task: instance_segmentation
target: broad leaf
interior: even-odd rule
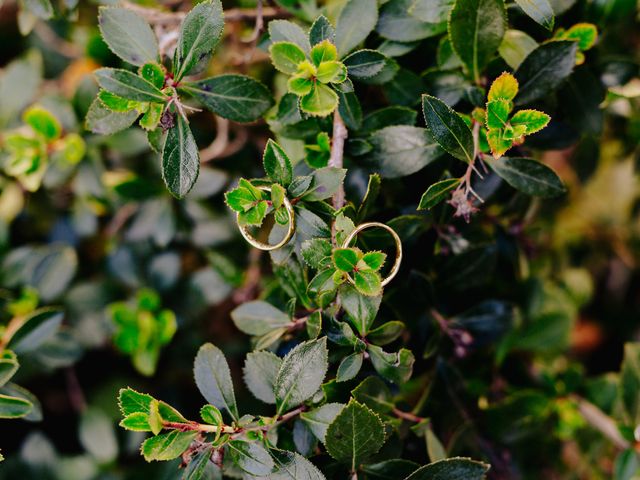
[[[483,480],[487,471],[489,470],[489,465],[467,458],[456,457],[443,460],[426,465],[420,468],[407,477],[406,480],[457,480],[461,479],[470,480]]]
[[[265,148],[263,156],[263,165],[266,173],[270,178],[273,181],[287,187],[291,182],[293,178],[293,172],[291,162],[287,155],[281,147],[271,139],[269,139]]]
[[[480,78],[482,71],[492,58],[500,45],[506,29],[506,13],[503,0],[457,0],[450,14],[449,23],[449,37],[454,50],[465,66],[467,70],[477,83]]]
[[[199,152],[192,133],[186,121],[181,115],[176,115],[176,124],[168,132],[162,152],[162,172],[164,181],[172,195],[178,198],[182,198],[189,192],[196,182],[199,172],[200,163]]]
[[[335,42],[339,53],[341,57],[348,53],[365,40],[375,27],[378,20],[378,8],[376,0],[348,0],[341,12],[337,21],[335,35]]]
[[[12,337],[9,346],[12,350],[19,354],[25,353],[35,350],[54,335],[61,325],[64,315],[62,311],[50,308],[34,311],[25,318],[23,325]]]
[[[415,359],[413,354],[410,350],[403,348],[397,352],[391,353],[384,352],[381,347],[374,345],[369,345],[368,348],[372,364],[378,373],[390,381],[400,385],[409,380],[411,376]]]
[[[338,367],[336,378],[336,382],[344,382],[352,379],[356,377],[360,370],[362,366],[364,354],[360,352],[358,353],[354,353],[348,356],[343,359]]]
[[[439,181],[429,186],[422,196],[417,210],[427,210],[432,208],[444,200],[448,196],[451,191],[459,185],[460,179],[456,178],[452,178]]]
[[[140,76],[126,70],[107,68],[102,68],[95,71],[94,73],[101,87],[110,92],[123,98],[140,102],[156,102],[163,103],[169,98],[154,85]]]
[[[519,92],[515,99],[515,104],[520,105],[530,103],[547,95],[557,87],[564,80],[570,75],[575,64],[576,52],[579,46],[573,41],[554,41],[540,45],[527,56],[515,72],[515,76],[519,83]]]
[[[188,13],[183,22],[174,56],[173,72],[177,82],[184,76],[188,74],[201,62],[211,55],[222,33],[224,24],[222,6],[219,0],[207,0],[198,4]]]
[[[136,13],[128,9],[113,7],[101,7],[99,11],[98,22],[103,39],[114,53],[127,62],[136,65],[141,66],[148,62],[154,62],[158,60],[159,56],[158,43],[156,37],[148,23]]]
[[[516,4],[533,20],[544,27],[548,30],[553,30],[554,24],[554,13],[551,5],[548,0],[515,0]]]
[[[309,31],[309,40],[312,46],[317,44],[325,40],[329,40],[330,42],[335,43],[335,30],[329,21],[324,15],[320,15],[313,23]]]
[[[92,103],[86,115],[86,129],[94,133],[105,135],[110,135],[116,133],[129,127],[133,124],[140,114],[137,110],[132,110],[124,112],[115,112],[105,107],[97,97]]]
[[[327,429],[325,440],[325,445],[329,454],[337,460],[348,464],[354,472],[360,464],[369,457],[379,451],[385,440],[383,423],[378,415],[365,406],[352,399],[342,410]]]
[[[544,197],[552,197],[557,196],[565,192],[565,188],[562,182],[554,171],[545,165],[532,159],[524,158],[516,158],[502,157],[489,163],[493,170],[502,178],[513,187],[529,195]]]
[[[350,77],[356,79],[364,79],[372,77],[380,73],[385,66],[388,59],[386,56],[376,50],[363,49],[353,53],[344,59],[344,63],[347,68]]]
[[[0,395],[0,419],[10,419],[23,417],[29,414],[33,408],[33,404],[29,400],[22,398],[1,394]]]
[[[454,0],[415,0],[409,10],[409,14],[424,22],[431,23],[439,23],[446,22],[449,16],[449,14],[454,4]]]
[[[226,409],[235,421],[239,418],[230,371],[226,360],[222,351],[212,344],[208,343],[200,348],[194,362],[194,375],[196,383],[200,392],[209,403],[221,409]]]
[[[275,465],[273,460],[265,448],[258,443],[254,442],[247,442],[239,440],[233,440],[228,443],[228,451],[233,461],[240,469],[249,474],[255,476],[262,476],[270,474]]]
[[[253,395],[260,400],[266,403],[275,404],[276,400],[274,391],[277,376],[282,364],[282,360],[276,355],[267,351],[255,351],[247,355],[243,371],[245,383]]]
[[[277,376],[275,386],[275,392],[278,414],[281,414],[287,410],[300,404],[316,393],[323,381],[328,367],[328,353],[325,338],[317,340],[304,342],[298,345],[285,356]]]
[[[327,403],[318,408],[301,413],[300,417],[319,440],[324,443],[327,430],[329,426],[335,419],[337,415],[341,412],[345,405],[341,403]]]
[[[247,334],[252,335],[263,335],[274,329],[291,326],[291,321],[287,315],[270,304],[263,301],[250,301],[242,304],[231,312],[231,318],[238,329]]]
[[[252,78],[241,75],[222,75],[183,85],[181,89],[194,97],[210,111],[225,118],[238,122],[251,122],[260,118],[273,104],[273,98],[270,92],[263,84]]]
[[[443,149],[453,156],[469,163],[473,161],[474,153],[474,143],[471,131],[462,118],[442,101],[434,97],[427,95],[422,95],[423,112],[428,130],[430,131],[433,137]]]
[[[146,461],[164,461],[171,460],[180,456],[189,446],[198,434],[198,432],[188,431],[183,432],[175,430],[170,432],[149,438],[142,444],[141,451]]]
[[[271,450],[276,465],[274,470],[269,476],[269,480],[325,480],[324,474],[308,460],[301,455],[297,453],[284,450]]]
[[[379,20],[375,30],[386,39],[398,42],[412,42],[441,34],[446,31],[447,26],[446,22],[434,23],[425,22],[413,16],[407,14],[413,3],[413,0],[389,0],[381,7]]]
[[[353,287],[346,286],[340,290],[342,306],[347,314],[351,323],[362,337],[366,336],[377,314],[381,301],[381,296],[371,297],[363,296],[356,291]]]
[[[525,33],[519,30],[507,30],[504,36],[501,44],[499,48],[499,54],[512,69],[517,69],[525,58],[534,50],[538,47],[538,43],[535,40]]]

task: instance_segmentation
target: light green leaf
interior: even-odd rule
[[[513,126],[522,125],[526,127],[526,135],[529,135],[538,132],[547,126],[550,120],[549,114],[535,110],[530,109],[526,110],[521,110],[515,113],[509,122]]]
[[[450,14],[449,21],[449,36],[453,48],[474,80],[478,83],[483,69],[490,61],[500,45],[506,29],[506,14],[503,0],[457,0]]]
[[[371,270],[359,270],[353,273],[353,277],[355,286],[358,292],[366,296],[377,296],[382,293],[381,278],[379,274]]]
[[[301,110],[311,115],[323,117],[328,115],[333,112],[338,105],[338,96],[335,91],[326,85],[320,83],[316,83],[310,93],[301,98],[300,103]]]
[[[487,98],[489,102],[497,100],[503,100],[510,102],[514,99],[518,92],[518,83],[514,76],[506,72],[504,72],[492,82]]]
[[[324,40],[319,43],[315,44],[312,48],[310,53],[310,57],[314,65],[318,67],[324,62],[330,62],[338,60],[338,55],[336,47],[330,40]]]
[[[487,103],[486,118],[486,125],[488,129],[502,129],[507,125],[508,117],[512,107],[510,101],[499,99],[497,100],[493,100]]]
[[[517,69],[525,58],[534,50],[537,48],[538,44],[535,40],[525,33],[519,30],[507,30],[499,48],[499,54],[512,69]]]
[[[346,272],[351,272],[355,267],[358,261],[358,256],[357,252],[353,249],[349,248],[339,248],[334,250],[332,255],[334,264],[339,270]]]
[[[200,348],[196,356],[194,364],[194,375],[196,383],[200,392],[209,403],[220,409],[225,409],[235,421],[239,418],[230,371],[226,360],[222,351],[211,343],[207,343]]]
[[[325,445],[329,454],[335,459],[348,464],[354,472],[362,462],[380,450],[385,440],[383,424],[378,415],[365,406],[352,399],[341,411],[327,429],[325,440]]]
[[[182,198],[189,192],[196,182],[199,172],[200,163],[199,152],[193,135],[185,119],[180,115],[176,115],[176,123],[173,127],[169,129],[162,153],[162,172],[164,181],[172,195],[178,198]]]
[[[191,73],[194,68],[211,55],[221,36],[224,24],[222,6],[219,0],[205,0],[197,5],[188,13],[183,22],[174,56],[173,70],[176,81],[181,80],[183,76]]]
[[[319,389],[326,374],[328,366],[328,352],[326,344],[326,338],[301,343],[289,352],[284,358],[276,379],[275,390],[277,409],[279,415],[291,408],[297,406],[312,396]]]
[[[297,45],[291,42],[276,42],[269,47],[269,51],[273,65],[280,72],[291,75],[297,72],[299,64],[306,60],[306,56],[303,50]]]
[[[141,451],[144,457],[147,462],[154,461],[163,461],[172,460],[178,457],[187,449],[198,434],[198,432],[192,431],[182,431],[174,430],[168,433],[155,436],[147,439],[141,446]]]
[[[282,364],[282,360],[276,355],[267,351],[254,351],[247,355],[243,371],[245,383],[253,395],[264,402],[270,404],[275,404],[276,400],[274,391],[277,376]]]
[[[224,421],[221,413],[219,409],[212,405],[206,405],[201,408],[200,413],[202,420],[207,423],[212,425],[219,426],[223,425]]]
[[[25,111],[23,115],[23,120],[34,129],[33,130],[43,136],[48,141],[54,140],[60,137],[62,128],[57,118],[51,113],[49,111],[38,105],[34,105]]]
[[[148,62],[154,62],[158,60],[159,54],[157,39],[148,23],[140,16],[129,9],[114,7],[101,7],[99,11],[98,22],[102,36],[109,47],[115,54],[130,64],[141,66]]]
[[[422,95],[423,112],[428,130],[430,131],[433,137],[443,149],[453,156],[469,163],[473,162],[474,150],[474,146],[473,137],[471,131],[462,118],[442,101],[429,95]]]
[[[150,409],[150,405],[153,400],[151,395],[140,393],[130,388],[124,388],[119,390],[118,401],[118,405],[124,417],[128,416],[132,414],[139,413],[149,414]]]

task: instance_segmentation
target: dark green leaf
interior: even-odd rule
[[[54,335],[61,325],[64,315],[62,311],[54,309],[41,309],[33,312],[26,317],[22,326],[13,336],[8,346],[17,353],[21,354],[35,350]]]
[[[397,339],[401,335],[405,328],[404,322],[396,321],[390,321],[370,331],[367,337],[369,341],[377,345],[385,345],[390,343]]]
[[[235,421],[239,418],[232,381],[229,368],[223,353],[211,343],[207,343],[200,348],[194,362],[194,375],[196,383],[200,392],[209,403],[221,409],[226,409]]]
[[[137,110],[132,110],[124,112],[114,112],[103,106],[102,102],[97,97],[92,103],[86,115],[86,128],[94,133],[105,135],[110,135],[116,133],[129,127],[133,124],[140,114]]]
[[[286,187],[291,183],[293,176],[293,172],[290,160],[287,155],[281,147],[270,138],[265,148],[263,158],[263,163],[265,171],[272,180]]]
[[[473,137],[471,131],[462,118],[442,101],[429,95],[422,95],[423,112],[428,130],[441,147],[453,156],[469,163],[473,161],[474,153],[474,146]]]
[[[457,480],[461,479],[470,480],[483,480],[487,471],[489,470],[489,465],[466,458],[455,457],[443,460],[426,465],[417,470],[406,478],[406,480]]]
[[[390,381],[400,385],[409,380],[411,376],[415,359],[413,353],[409,350],[402,348],[398,352],[390,353],[384,352],[381,347],[374,345],[369,345],[368,350],[373,365],[377,372]]]
[[[578,46],[576,42],[568,41],[553,41],[541,45],[531,52],[524,60],[514,74],[519,83],[519,92],[514,102],[518,105],[527,104],[546,96],[571,74],[574,66]]]
[[[344,358],[341,362],[338,368],[336,376],[336,382],[342,382],[350,380],[356,377],[362,366],[363,358],[364,354],[360,352],[358,353],[354,353]]]
[[[186,121],[181,115],[177,115],[176,120],[176,125],[169,129],[162,153],[162,168],[163,178],[170,192],[177,198],[182,198],[189,192],[196,182],[199,172],[200,163],[199,152],[192,133],[189,126]]]
[[[24,417],[30,413],[33,408],[33,404],[29,400],[22,398],[1,394],[0,395],[0,419],[8,419]]]
[[[553,30],[554,22],[554,12],[548,0],[515,0],[519,7],[531,18],[536,22],[549,30]]]
[[[374,480],[403,480],[414,471],[418,469],[419,465],[411,461],[399,459],[392,459],[373,464],[365,465],[362,470],[367,474],[367,478]]]
[[[387,59],[383,54],[375,50],[362,49],[355,52],[346,57],[343,61],[348,70],[349,76],[355,79],[368,78],[372,77],[378,74],[385,66]]]
[[[252,122],[261,117],[273,104],[273,99],[271,93],[263,84],[252,78],[241,75],[222,75],[183,85],[181,89],[190,94],[211,111],[225,118],[238,122]]]
[[[498,159],[490,161],[490,165],[495,172],[508,183],[515,188],[529,195],[545,197],[551,197],[559,195],[565,192],[565,188],[562,182],[554,171],[545,165],[532,159],[502,157]]]
[[[335,30],[329,21],[324,15],[320,15],[313,23],[310,29],[309,34],[309,39],[312,46],[317,44],[325,40],[329,40],[330,42],[335,43]]]
[[[270,474],[275,465],[273,460],[266,449],[258,443],[238,440],[233,440],[228,443],[229,453],[232,459],[237,466],[245,472],[251,475],[258,476],[262,476]]]
[[[156,102],[163,103],[169,98],[151,83],[143,78],[129,71],[120,69],[102,68],[95,71],[94,73],[101,87],[114,94],[127,99],[142,102]]]
[[[448,179],[442,180],[431,185],[429,187],[422,196],[417,210],[427,210],[432,208],[444,200],[455,187],[460,184],[460,179],[456,178],[452,178]]]
[[[101,7],[99,11],[98,22],[103,39],[114,53],[127,62],[136,65],[141,66],[148,62],[156,62],[159,56],[158,43],[156,37],[148,23],[140,16],[129,9],[113,7]]]
[[[352,286],[346,286],[340,291],[341,296],[342,306],[347,314],[351,322],[358,331],[361,336],[366,336],[377,314],[381,301],[381,296],[369,297],[361,295]]]

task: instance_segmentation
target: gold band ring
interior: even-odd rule
[[[283,204],[286,210],[289,219],[287,232],[284,238],[276,244],[273,245],[261,242],[255,239],[250,233],[246,225],[241,225],[239,219],[239,213],[236,218],[240,232],[246,241],[254,247],[261,250],[268,251],[275,250],[285,245],[291,238],[295,230],[295,213],[292,205],[286,195],[283,200]],[[257,188],[262,191],[271,192],[270,187],[264,186],[258,186]]]
[[[382,280],[381,284],[384,288],[397,274],[401,264],[403,254],[402,249],[402,244],[399,236],[392,228],[385,224],[378,222],[368,222],[359,225],[348,235],[343,244],[342,248],[349,248],[349,246],[354,240],[357,235],[365,229],[378,227],[388,231],[393,238],[396,245],[396,255],[394,264],[386,278]]]

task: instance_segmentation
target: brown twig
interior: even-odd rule
[[[577,402],[578,410],[582,416],[590,425],[601,433],[615,445],[618,449],[626,449],[630,447],[630,442],[625,439],[621,434],[614,420],[595,405],[580,396],[572,395],[571,399]]]
[[[337,109],[334,111],[333,124],[333,132],[331,142],[331,147],[330,158],[328,164],[330,167],[343,168],[344,145],[348,135],[348,131]],[[343,207],[345,202],[344,186],[340,186],[340,187],[333,197],[333,207],[337,210]]]

